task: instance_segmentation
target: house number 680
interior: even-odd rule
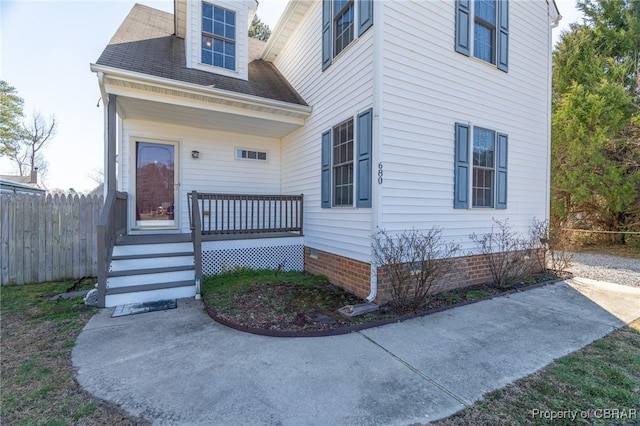
[[[380,162],[378,165],[378,183],[381,184],[383,183],[383,164]]]

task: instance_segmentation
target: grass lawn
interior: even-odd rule
[[[86,323],[98,310],[84,305],[81,298],[49,302],[48,299],[69,289],[75,283],[64,282],[16,286],[1,286],[0,291],[0,347],[1,351],[0,388],[0,424],[13,425],[65,425],[72,424],[95,425],[122,425],[147,424],[130,417],[116,407],[93,397],[82,389],[74,379],[75,373],[71,361],[71,352],[78,335]],[[73,289],[77,290],[92,288],[94,281],[88,280]]]

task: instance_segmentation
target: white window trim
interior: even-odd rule
[[[187,67],[211,73],[247,80],[248,76],[248,51],[247,47],[248,39],[248,35],[246,31],[240,31],[239,28],[245,28],[238,23],[245,22],[247,16],[247,12],[236,4],[225,1],[209,0],[205,1],[189,2],[187,9],[187,21],[192,24],[195,30],[186,32],[185,43]],[[236,57],[235,70],[230,70],[225,68],[203,63],[201,61],[202,17],[202,3],[207,3],[228,10],[233,11],[236,15]],[[195,35],[196,39],[192,39]]]
[[[357,209],[356,204],[357,169],[356,165],[357,145],[357,114],[340,121],[335,125],[331,126],[331,144],[330,159],[331,171],[330,175],[331,201],[331,209]],[[352,187],[352,204],[336,205],[334,204],[335,196],[334,163],[333,147],[334,141],[334,132],[335,128],[349,121],[352,121],[353,138],[352,143],[352,159],[351,163],[353,168]]]
[[[248,161],[267,164],[270,162],[271,155],[269,151],[267,150],[256,148],[251,148],[235,146],[234,149],[234,160],[239,161]],[[249,151],[254,151],[258,153],[266,153],[266,159],[264,160],[260,159],[246,158],[238,156],[238,150]]]
[[[353,37],[352,41],[337,54],[335,52],[335,42],[333,10],[333,6],[334,0],[331,0],[331,9],[332,13],[331,24],[331,41],[332,45],[331,50],[331,66],[343,56],[347,54],[345,53],[350,50],[362,36],[358,34],[358,30],[357,25],[359,17],[360,9],[360,5],[357,0],[353,0],[354,6],[354,16],[353,33]],[[367,33],[365,32],[363,35]]]
[[[211,1],[201,1],[200,4],[199,28],[200,40],[198,44],[199,48],[198,61],[199,65],[210,67],[217,70],[231,72],[237,75],[238,65],[238,17],[239,15],[237,10],[228,8]],[[234,68],[230,69],[202,62],[202,37],[205,35],[202,27],[204,3],[213,7],[227,11],[233,12],[234,16],[234,37],[233,41],[234,47]],[[209,33],[215,40],[216,36],[214,33]]]
[[[489,209],[496,210],[497,196],[497,139],[499,131],[489,126],[476,125],[470,124],[469,152],[470,154],[470,175],[468,187],[469,187],[469,203],[470,209],[483,210]],[[474,205],[473,197],[474,187],[474,172],[476,167],[480,167],[481,169],[486,170],[486,168],[474,165],[474,134],[476,128],[486,130],[493,132],[494,154],[493,162],[492,197],[492,206],[478,206]]]

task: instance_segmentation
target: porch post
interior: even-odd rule
[[[105,187],[106,191],[116,191],[116,120],[116,95],[110,93],[108,97],[107,116],[107,143],[105,157]]]
[[[200,215],[197,191],[193,190],[191,193],[191,201],[192,205],[191,212],[192,215],[191,220],[191,224],[192,238],[194,250],[195,276],[196,294],[196,298],[199,299],[201,295],[202,265],[202,227],[200,219]]]

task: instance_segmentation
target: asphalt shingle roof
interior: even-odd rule
[[[219,89],[301,105],[307,105],[304,101],[279,72],[274,65],[259,58],[264,43],[257,39],[249,38],[249,52],[248,81],[186,67],[185,50],[185,40],[174,36],[174,18],[172,14],[136,3],[99,58],[96,64],[204,86],[213,86]]]

